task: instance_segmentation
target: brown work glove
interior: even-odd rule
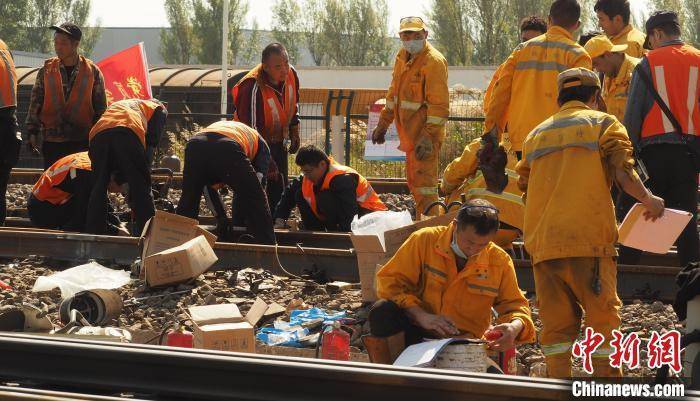
[[[300,146],[300,136],[299,132],[300,128],[300,124],[298,124],[291,127],[290,128],[289,137],[290,141],[290,145],[288,151],[291,155],[297,152]]]
[[[387,127],[383,127],[379,124],[374,130],[372,134],[372,143],[375,144],[381,144],[385,143],[385,138],[387,131]]]
[[[415,148],[415,153],[417,160],[425,160],[431,157],[433,152],[433,144],[431,138],[427,135],[423,135],[419,140]]]
[[[507,184],[508,178],[505,169],[507,162],[507,154],[505,148],[502,146],[495,147],[491,141],[484,143],[482,141],[482,148],[477,152],[478,162],[478,169],[482,171],[488,190],[498,194],[502,193]]]

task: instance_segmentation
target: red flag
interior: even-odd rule
[[[148,99],[152,98],[148,69],[148,65],[144,49],[143,42],[140,43],[106,58],[97,63],[103,74],[105,82],[105,88],[108,105],[119,100],[133,98]]]

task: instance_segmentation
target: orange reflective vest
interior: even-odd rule
[[[212,132],[220,134],[233,140],[239,144],[250,161],[252,161],[256,157],[259,146],[259,140],[260,136],[258,132],[245,124],[235,121],[218,121],[199,131],[200,135],[202,133]]]
[[[358,184],[356,190],[356,199],[360,207],[373,211],[382,211],[387,210],[387,208],[365,178],[352,168],[338,164],[331,158],[329,164],[329,168],[322,183],[320,191],[329,190],[331,181],[335,177],[344,174],[352,174],[358,176]],[[310,180],[304,177],[302,183],[302,193],[304,198],[311,208],[313,212],[321,220],[325,219],[317,209],[316,195],[314,191],[314,183]]]
[[[156,110],[163,107],[160,103],[152,100],[132,99],[124,99],[111,104],[105,111],[101,117],[89,132],[89,140],[92,141],[94,137],[103,131],[111,128],[122,127],[130,129],[139,138],[145,149],[146,145],[146,134],[148,122]]]
[[[16,106],[17,83],[15,66],[10,52],[4,41],[0,40],[0,108]]]
[[[700,96],[700,81],[699,77],[700,61],[700,51],[689,45],[680,44],[662,47],[651,51],[647,56],[654,85],[660,95],[682,128],[683,134],[700,136],[700,109],[698,103]],[[664,114],[658,104],[655,101],[642,126],[641,137],[645,138],[658,135],[675,132],[673,125]]]
[[[58,188],[58,186],[70,175],[73,179],[76,175],[76,170],[86,170],[91,171],[91,162],[87,151],[68,155],[58,160],[44,172],[33,188],[32,192],[34,197],[41,201],[45,201],[57,205],[65,204],[73,195]]]
[[[251,98],[251,126],[257,127],[256,117],[257,97],[257,90],[261,92],[264,108],[264,114],[265,118],[264,125],[266,131],[264,137],[271,139],[276,138],[287,138],[289,133],[289,126],[293,118],[297,112],[297,102],[298,104],[296,81],[293,69],[290,67],[283,86],[284,90],[283,98],[284,104],[281,103],[277,95],[277,91],[271,87],[263,78],[263,66],[260,64],[254,68],[244,77],[239,82],[233,89],[233,98],[235,104],[238,97],[239,85],[248,79],[254,79],[256,83],[253,87],[253,95]],[[234,120],[239,121],[237,113],[234,113]]]
[[[94,82],[94,71],[97,67],[89,60],[79,55],[78,72],[67,101],[65,97],[60,69],[60,60],[56,57],[46,60],[44,66],[44,98],[39,117],[44,128],[51,129],[59,129],[64,122],[70,124],[78,131],[87,134],[93,124],[94,112],[92,101],[92,93]]]

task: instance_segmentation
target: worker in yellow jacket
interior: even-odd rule
[[[635,58],[640,58],[646,53],[643,46],[646,38],[645,34],[632,26],[630,22],[631,18],[631,9],[629,0],[598,0],[594,6],[594,10],[597,14],[599,25],[614,45],[628,45],[624,52],[628,55]]]
[[[482,146],[481,139],[476,139],[466,146],[461,156],[453,160],[445,169],[439,191],[446,196],[445,204],[449,204],[456,201],[461,202],[463,195],[465,200],[480,198],[488,200],[498,208],[500,219],[500,227],[494,240],[497,245],[505,249],[512,249],[512,241],[516,239],[522,231],[524,215],[524,204],[521,198],[523,193],[518,187],[518,176],[514,169],[517,163],[517,157],[508,144],[504,146],[507,150],[508,159],[506,167],[506,173],[508,177],[508,182],[502,193],[498,194],[488,190],[483,174],[478,168],[478,153]]]
[[[590,70],[575,67],[559,75],[559,111],[539,125],[529,134],[524,144],[524,156],[517,166],[520,187],[526,194],[524,229],[525,246],[532,259],[541,322],[540,343],[546,359],[548,376],[562,378],[571,376],[571,348],[580,331],[582,315],[585,311],[585,325],[605,336],[606,341],[593,354],[594,376],[620,376],[622,372],[609,366],[611,332],[620,325],[619,309],[621,304],[616,291],[616,244],[618,235],[610,189],[612,180],[646,207],[649,219],[663,215],[664,202],[646,189],[633,169],[632,146],[624,126],[613,116],[597,110],[600,85],[597,75]]]
[[[455,221],[448,226],[426,228],[413,233],[392,258],[377,274],[377,294],[381,299],[370,309],[369,318],[371,336],[364,340],[369,349],[380,351],[369,354],[374,362],[391,363],[405,345],[417,344],[424,338],[439,338],[452,337],[481,338],[489,328],[503,333],[499,339],[488,342],[492,349],[503,351],[516,344],[534,341],[535,331],[527,301],[519,288],[512,260],[506,252],[492,242],[499,225],[498,210],[487,201],[478,199],[469,201],[459,211]],[[499,316],[492,327],[492,307]]]
[[[399,34],[402,42],[402,48],[397,55],[392,75],[392,81],[386,96],[386,105],[381,114],[379,123],[373,132],[373,143],[384,143],[387,130],[391,123],[395,122],[400,142],[399,149],[406,153],[406,175],[407,183],[416,203],[416,217],[420,217],[428,206],[438,200],[437,185],[438,164],[440,149],[445,136],[445,126],[449,113],[449,93],[447,83],[448,70],[446,61],[442,54],[427,42],[428,32],[421,17],[402,17]],[[434,207],[432,214],[439,212]]]
[[[487,139],[495,145],[500,141],[501,133],[505,130],[501,117],[508,111],[508,132],[513,149],[520,159],[524,139],[533,128],[557,111],[557,77],[560,72],[573,67],[591,68],[591,60],[585,50],[573,40],[573,33],[579,29],[581,8],[578,2],[569,0],[556,0],[551,6],[549,16],[549,27],[547,33],[519,45],[508,58],[496,83],[494,93],[486,115],[485,124]]]

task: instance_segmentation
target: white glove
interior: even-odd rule
[[[262,182],[262,181],[264,177],[264,175],[262,173],[258,172],[256,172],[256,176],[261,184]]]

